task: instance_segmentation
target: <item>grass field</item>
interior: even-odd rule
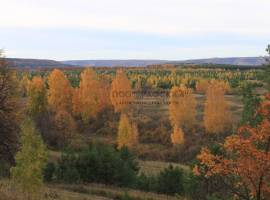
[[[115,187],[106,185],[98,184],[74,184],[70,185],[64,184],[50,184],[44,186],[42,191],[40,192],[40,196],[37,197],[38,200],[119,200],[124,199],[125,196],[128,195],[129,199],[134,200],[177,200],[184,200],[185,198],[169,196],[149,192],[145,192],[124,188]],[[24,200],[26,197],[19,192],[12,186],[8,180],[0,180],[0,200]]]

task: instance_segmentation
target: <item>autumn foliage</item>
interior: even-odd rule
[[[109,96],[110,92],[110,84],[109,80],[105,77],[103,77],[99,79],[94,70],[89,68],[86,68],[81,74],[81,76],[79,88],[74,88],[73,91],[72,103],[73,113],[76,116],[81,116],[84,122],[86,123],[88,122],[90,118],[94,118],[98,112],[102,110],[104,108],[110,105],[110,100]]]
[[[169,110],[170,118],[172,126],[185,127],[190,128],[195,125],[196,119],[196,107],[197,103],[191,89],[185,87],[185,86],[181,85],[180,87],[173,87],[170,92],[170,100]]]
[[[136,124],[130,122],[128,116],[125,114],[121,114],[118,130],[117,139],[117,147],[120,149],[125,146],[127,147],[131,147],[138,142],[138,132]]]
[[[212,83],[208,88],[206,94],[206,98],[204,112],[204,125],[207,133],[219,133],[223,132],[228,124],[229,124],[230,118],[229,108],[224,96],[225,90],[222,86],[218,84]]]
[[[35,76],[32,80],[28,82],[28,108],[29,114],[33,117],[34,117],[40,113],[46,111],[47,107],[47,99],[46,88],[43,80],[41,77]]]
[[[129,103],[131,103],[133,99],[132,92],[132,88],[130,82],[125,73],[123,70],[118,70],[114,79],[112,83],[111,88],[110,98],[112,103],[114,107],[116,112],[120,112],[124,111],[129,107]]]
[[[180,145],[184,143],[184,134],[182,129],[175,125],[174,128],[173,133],[171,135],[171,140],[174,145]]]
[[[79,89],[78,97],[80,101],[80,107],[79,105],[81,115],[83,120],[87,122],[90,118],[95,116],[98,110],[99,90],[97,78],[95,72],[91,69],[85,69],[81,74],[81,79]]]
[[[60,110],[71,111],[72,105],[72,89],[69,81],[63,72],[58,69],[54,69],[50,74],[48,78],[49,91],[48,92],[48,102],[53,111],[56,112]]]
[[[196,91],[200,93],[205,93],[206,92],[209,85],[209,80],[205,79],[199,79],[196,83]]]
[[[268,94],[255,115],[263,116],[262,122],[256,127],[252,127],[248,125],[245,125],[239,128],[237,134],[227,137],[224,144],[222,146],[224,150],[224,155],[216,155],[211,153],[209,149],[204,148],[198,156],[200,163],[200,165],[195,168],[195,173],[204,175],[206,177],[221,176],[225,184],[230,188],[237,199],[247,199],[266,200],[270,198],[270,120],[270,94]]]

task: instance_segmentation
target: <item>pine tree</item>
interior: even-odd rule
[[[21,135],[21,150],[17,153],[15,158],[16,162],[16,166],[11,169],[11,174],[14,181],[19,185],[23,192],[27,193],[28,197],[30,198],[35,195],[37,195],[42,186],[43,182],[43,170],[45,166],[47,159],[47,151],[45,146],[40,136],[37,132],[31,120],[26,119],[22,125],[21,130],[22,130]]]

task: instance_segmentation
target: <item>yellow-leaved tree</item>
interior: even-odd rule
[[[128,78],[123,70],[119,70],[116,72],[116,76],[114,79],[112,83],[110,96],[111,100],[116,112],[120,112],[127,111],[128,108],[133,99],[132,90],[131,84]]]
[[[192,92],[192,90],[182,85],[179,87],[174,86],[171,90],[170,93],[170,97],[169,101],[170,103],[169,107],[169,111],[171,123],[173,127],[176,126],[181,127],[192,128],[196,122],[196,107],[197,103],[195,98]]]
[[[30,115],[30,116],[35,117],[39,114],[45,112],[47,108],[47,103],[46,88],[44,82],[42,78],[38,76],[35,76],[28,84],[28,111]]]
[[[117,145],[118,149],[120,149],[125,146],[127,147],[131,147],[138,142],[138,133],[137,126],[134,124],[130,123],[129,119],[127,115],[122,113],[120,117],[120,120],[118,130],[117,141]]]
[[[81,74],[81,79],[79,89],[79,93],[80,107],[80,111],[82,118],[85,123],[87,123],[91,117],[95,117],[98,111],[99,105],[99,94],[100,87],[96,74],[93,69],[87,68]]]
[[[204,93],[206,92],[208,87],[210,83],[209,84],[209,80],[205,79],[198,79],[196,83],[196,91],[200,93]]]
[[[180,145],[184,143],[184,134],[182,128],[179,128],[176,124],[174,127],[173,133],[171,135],[171,140],[174,145]]]
[[[204,125],[207,133],[221,133],[223,132],[230,121],[230,117],[229,108],[224,95],[225,91],[223,87],[218,84],[214,84],[216,83],[214,82],[210,84],[207,90],[206,94],[206,98],[204,112]]]

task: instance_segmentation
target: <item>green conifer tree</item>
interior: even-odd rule
[[[12,179],[17,183],[19,187],[28,197],[30,199],[36,195],[37,195],[42,187],[43,181],[43,170],[45,166],[48,157],[46,147],[43,142],[40,136],[37,132],[34,126],[32,121],[30,119],[26,119],[23,123],[21,127],[22,132],[21,133],[21,148],[15,157],[16,165],[15,167],[11,168]]]

